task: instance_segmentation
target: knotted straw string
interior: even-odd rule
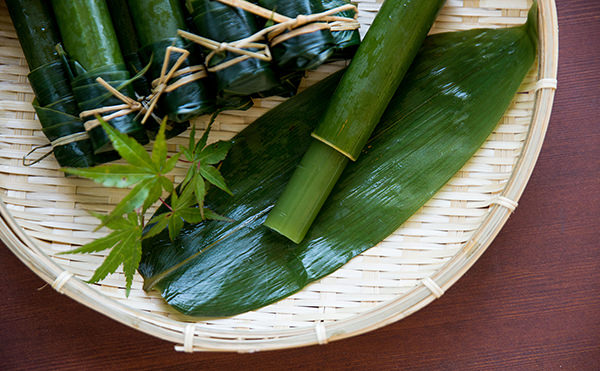
[[[231,42],[219,42],[178,29],[178,35],[202,46],[211,51],[206,58],[207,65],[216,54],[226,51],[241,55],[240,56],[207,69],[210,73],[225,69],[250,58],[255,58],[269,62],[273,59],[268,45],[258,42],[267,37],[272,47],[294,37],[322,30],[328,29],[334,32],[338,31],[355,30],[359,28],[361,24],[357,21],[358,11],[356,5],[348,4],[320,13],[309,15],[299,15],[295,18],[287,17],[244,0],[216,0],[224,4],[238,8],[261,17],[277,22],[277,24],[261,30],[246,38]],[[339,12],[353,10],[355,14],[354,18],[333,16]],[[254,51],[248,49],[259,49]]]
[[[333,31],[354,30],[359,28],[360,24],[357,20],[358,14],[358,10],[356,6],[352,4],[347,4],[319,13],[308,15],[299,15],[295,18],[291,18],[261,7],[244,0],[218,0],[219,2],[233,7],[237,7],[266,19],[275,21],[277,24],[259,31],[254,36],[262,36],[267,35],[272,47],[276,45],[297,36],[326,29]],[[354,11],[354,18],[339,17],[334,15],[338,13],[351,10]],[[282,35],[285,31],[290,31]]]
[[[149,105],[143,118],[141,123],[144,124],[155,108],[158,101],[163,93],[169,93],[184,85],[208,76],[204,67],[200,65],[187,67],[180,69],[181,65],[183,64],[190,54],[189,50],[172,46],[167,47],[159,78],[155,79],[152,83],[152,94],[146,98]],[[180,53],[181,55],[170,69],[168,69],[171,53]],[[192,73],[182,78],[171,84],[168,82],[173,79],[187,73]]]
[[[227,51],[240,55],[240,56],[206,69],[210,72],[216,72],[225,69],[250,58],[254,58],[269,62],[273,60],[268,45],[256,42],[257,41],[263,39],[262,35],[256,36],[256,34],[244,39],[228,43],[224,42],[220,43],[216,41],[182,30],[178,30],[178,35],[193,42],[198,44],[212,51],[205,57],[205,64],[208,66],[215,55],[222,52]],[[258,49],[257,51],[249,50],[250,49]]]
[[[127,115],[134,112],[145,110],[145,107],[139,102],[123,94],[113,87],[100,77],[95,80],[117,98],[123,102],[123,104],[110,106],[101,107],[96,109],[84,111],[80,113],[80,118],[93,117],[110,112],[114,113],[100,117],[107,122],[115,118]],[[87,132],[100,125],[100,121],[96,119],[85,121],[84,126]]]
[[[87,132],[78,132],[66,136],[60,137],[51,142],[47,144],[34,147],[22,158],[22,162],[24,166],[28,167],[36,164],[40,162],[52,154],[54,148],[76,142],[89,139],[89,136]],[[28,161],[29,156],[41,149],[50,147],[53,149],[51,150],[40,157],[39,158],[29,162]]]

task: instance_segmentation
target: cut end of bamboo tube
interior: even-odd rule
[[[276,222],[274,222],[268,218],[263,225],[268,228],[277,233],[287,238],[298,245],[304,238],[305,234],[298,233],[286,228],[280,228],[281,226]]]
[[[286,188],[271,211],[263,225],[275,231],[296,243],[300,243],[304,238],[348,162],[348,158],[329,146],[318,141],[313,141],[291,178]]]

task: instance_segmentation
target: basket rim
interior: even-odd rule
[[[121,323],[167,341],[184,345],[175,349],[187,351],[226,351],[249,352],[290,348],[324,343],[366,333],[402,319],[424,307],[440,296],[463,276],[487,249],[508,219],[514,207],[504,207],[498,204],[491,206],[490,211],[476,232],[463,248],[424,284],[420,284],[405,294],[352,317],[330,323],[317,323],[315,327],[274,330],[234,330],[212,329],[208,327],[179,321],[155,314],[133,309],[105,295],[79,279],[70,279],[69,274],[42,251],[17,223],[0,195],[0,238],[13,253],[32,271],[62,294]],[[532,173],[541,149],[550,119],[556,86],[552,83],[547,85],[541,84],[536,95],[531,125],[520,156],[501,197],[516,204],[523,192]],[[558,22],[555,0],[539,0],[539,81],[556,81],[558,65]]]

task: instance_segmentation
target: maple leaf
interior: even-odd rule
[[[165,227],[168,228],[169,236],[171,240],[175,239],[179,233],[185,222],[192,224],[201,223],[206,217],[214,220],[231,221],[231,220],[216,213],[206,208],[202,208],[202,206],[196,207],[196,200],[194,196],[195,191],[193,187],[184,187],[180,196],[175,191],[171,196],[171,205],[167,207],[169,211],[156,215],[148,222],[153,226],[145,233],[144,238],[148,238],[154,236],[162,231]]]
[[[184,189],[192,188],[195,199],[198,206],[198,211],[204,221],[205,218],[212,219],[220,219],[219,215],[212,212],[204,207],[204,200],[207,190],[206,181],[216,186],[231,195],[232,193],[227,186],[225,180],[215,166],[225,159],[231,146],[231,142],[220,141],[207,146],[208,137],[214,118],[212,119],[207,128],[198,142],[193,141],[195,133],[195,127],[193,127],[191,132],[189,146],[182,148],[182,153],[191,164],[181,185]]]
[[[70,168],[62,169],[67,173],[87,178],[108,187],[118,187],[123,188],[133,186],[132,190],[128,193],[102,221],[97,230],[111,222],[136,209],[141,207],[143,213],[162,196],[162,191],[172,192],[174,188],[172,181],[164,176],[173,170],[181,154],[178,154],[168,159],[165,134],[166,119],[162,122],[154,143],[151,156],[146,152],[145,148],[134,139],[118,131],[104,121],[100,119],[101,124],[111,140],[114,148],[128,164],[124,165],[115,164],[103,165],[90,168]]]
[[[140,216],[136,212],[132,212],[123,217],[113,219],[109,222],[105,222],[113,232],[106,236],[95,240],[81,247],[61,254],[92,253],[112,249],[102,264],[98,267],[91,278],[86,282],[91,283],[95,283],[104,279],[107,275],[115,272],[119,266],[123,265],[123,269],[126,279],[126,295],[128,296],[131,288],[133,277],[139,265],[141,259],[142,249],[142,236],[143,230],[142,225],[139,220]],[[106,219],[106,216],[101,216],[95,215],[102,220]]]

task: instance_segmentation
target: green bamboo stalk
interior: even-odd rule
[[[105,0],[80,0],[76,1],[64,0],[51,0],[54,9],[63,40],[64,46],[70,57],[77,61],[86,70],[92,70],[110,65],[124,64],[124,62]]]
[[[332,154],[328,160],[340,165],[344,156],[355,162],[412,62],[445,0],[425,1],[403,0],[399,2],[386,1],[383,5],[352,61],[333,97],[323,118],[312,136],[338,152],[337,156]],[[289,185],[266,220],[265,225],[298,243],[302,240],[326,199],[331,188],[316,189],[313,184],[335,184],[341,173],[335,172],[313,172],[313,178],[306,178],[303,174],[306,170],[300,169],[293,176]],[[311,147],[305,156],[313,158],[316,154],[310,153],[316,147]],[[403,45],[399,52],[393,47],[397,45]],[[315,195],[308,193],[314,191],[321,194]]]
[[[115,97],[95,80],[99,77],[132,99],[136,98],[129,72],[127,71],[107,5],[105,0],[52,0],[52,4],[66,51],[72,60],[72,72],[73,78],[72,83],[73,93],[81,111],[91,110],[124,103]],[[136,112],[127,115],[115,118],[108,123],[121,132],[130,135],[142,144],[148,143],[148,139],[143,127],[136,117]],[[96,154],[114,153],[109,137],[99,125],[88,131]]]
[[[127,2],[123,0],[106,0],[122,53],[128,70],[132,76],[138,75],[145,67],[139,54],[140,46],[133,23]],[[154,109],[154,115],[143,124],[150,139],[154,139],[160,128],[160,124],[164,115],[159,105]],[[152,90],[151,83],[144,74],[138,77],[132,84],[137,94],[141,97],[146,97],[152,94]],[[169,121],[167,124],[167,129],[165,133],[167,139],[177,136],[189,128],[189,122],[176,123]]]
[[[36,0],[6,0],[6,3],[24,53],[25,57],[30,69],[33,70],[43,65],[60,60],[55,47],[61,40],[59,31],[54,21],[51,8],[47,2]]]

